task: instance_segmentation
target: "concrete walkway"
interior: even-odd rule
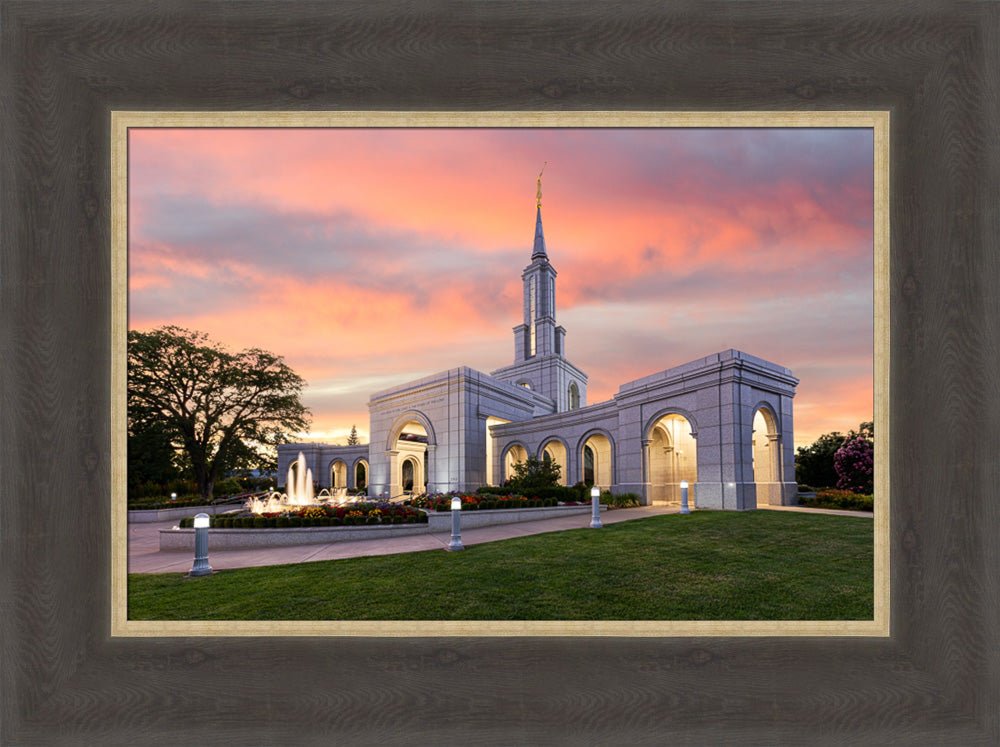
[[[283,547],[212,551],[209,545],[209,562],[214,570],[285,564],[441,549],[447,547],[450,541],[450,532],[444,532],[383,539],[339,542]],[[128,525],[128,572],[136,573],[188,572],[193,564],[193,554],[187,551],[159,551],[159,531],[175,525],[176,521]],[[469,529],[462,532],[462,544],[470,545],[550,532],[589,527],[590,518],[590,514]],[[601,511],[601,522],[605,524],[679,512],[679,506],[646,506],[636,508]],[[772,507],[779,510],[871,517],[871,513],[788,507]]]

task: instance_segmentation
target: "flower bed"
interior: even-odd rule
[[[356,503],[344,505],[318,505],[287,509],[283,511],[255,515],[244,512],[236,514],[226,514],[210,517],[210,527],[230,529],[251,528],[275,528],[378,525],[383,524],[415,524],[428,522],[426,514],[413,507],[396,505],[385,502],[373,503]],[[181,519],[180,528],[190,528],[193,524],[193,517]]]
[[[451,501],[457,497],[461,499],[462,511],[509,509],[538,508],[557,506],[557,501],[551,498],[545,499],[515,495],[472,495],[461,493],[445,493],[419,496],[407,501],[406,505],[416,508],[439,512],[451,512]]]

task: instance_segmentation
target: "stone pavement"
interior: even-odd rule
[[[212,551],[209,544],[209,562],[214,570],[284,564],[443,549],[449,545],[450,532],[444,532],[385,539],[350,541],[271,548],[261,548]],[[128,524],[128,572],[136,573],[188,572],[192,565],[194,556],[188,551],[159,551],[159,530],[175,525],[176,521]],[[591,516],[587,514],[535,521],[467,529],[461,533],[464,546],[562,530],[589,527]],[[678,512],[679,506],[650,506],[601,512],[601,520],[604,525],[635,519]],[[872,517],[871,513],[832,511],[794,507],[773,507],[777,510],[786,510]]]

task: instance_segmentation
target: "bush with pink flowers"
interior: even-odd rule
[[[834,458],[834,464],[838,477],[837,488],[861,494],[873,494],[873,445],[871,441],[858,437],[847,440],[837,451]]]

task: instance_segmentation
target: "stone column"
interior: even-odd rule
[[[389,468],[388,483],[388,495],[385,497],[390,499],[402,493],[399,470],[399,450],[391,450],[385,453],[388,457]]]
[[[426,448],[427,452],[427,475],[425,475],[425,483],[424,487],[426,492],[440,492],[433,477],[436,473],[435,457],[437,448],[437,444],[427,444]]]
[[[651,486],[650,477],[650,446],[651,440],[644,437],[641,441],[641,483],[642,487],[641,491],[642,501],[643,505],[651,505],[651,501],[650,490]]]

